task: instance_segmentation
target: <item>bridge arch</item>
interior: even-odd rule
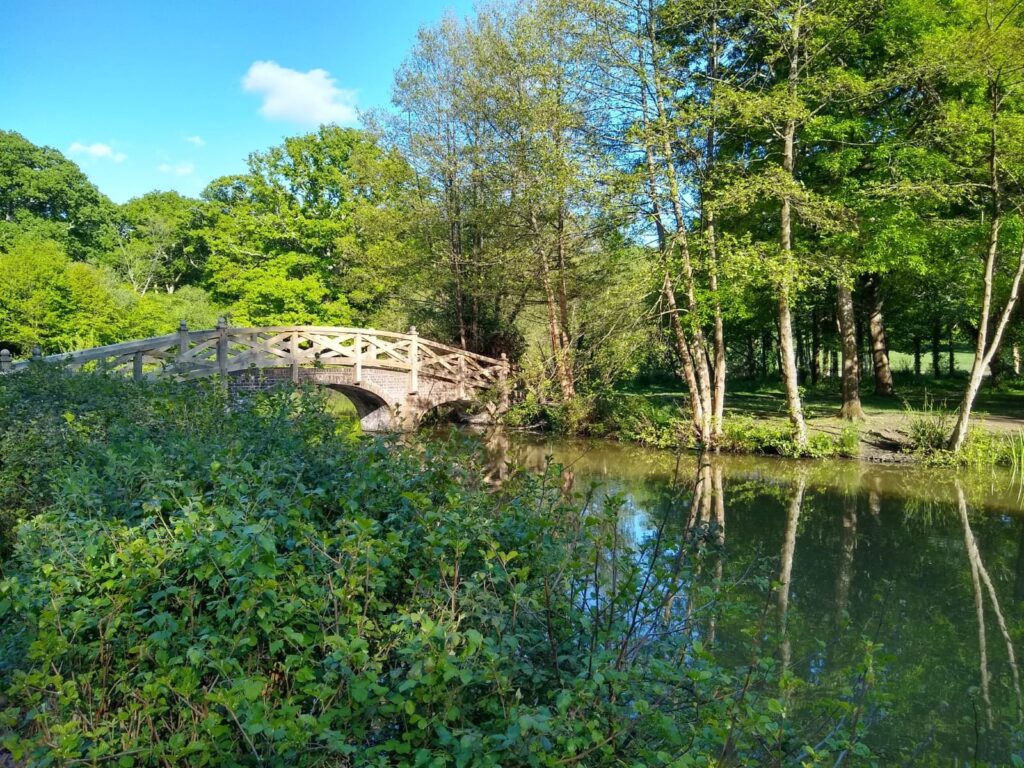
[[[214,330],[190,331],[183,321],[175,334],[38,358],[44,361],[62,364],[72,369],[91,368],[129,375],[136,379],[163,378],[182,380],[218,376],[227,387],[240,390],[272,387],[283,383],[308,381],[340,391],[354,403],[365,430],[371,431],[414,430],[426,412],[445,403],[474,400],[487,390],[499,390],[498,407],[491,409],[495,415],[507,408],[509,366],[505,357],[494,359],[419,337],[414,327],[406,334],[367,329],[324,326],[230,327],[222,319]],[[0,351],[0,374],[21,370],[30,361],[12,361],[9,351]]]
[[[322,384],[320,385],[343,394],[354,406],[362,428],[366,432],[388,432],[396,430],[398,416],[395,405],[386,400],[386,394],[373,385],[368,383],[360,386],[340,384]]]

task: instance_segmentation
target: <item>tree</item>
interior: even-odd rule
[[[956,423],[948,440],[950,450],[958,450],[966,440],[971,410],[987,370],[995,358],[1018,300],[1021,279],[1024,274],[1024,149],[1024,82],[1020,54],[1024,44],[1024,8],[1018,2],[969,0],[958,4],[950,23],[936,30],[927,41],[923,61],[939,91],[941,101],[935,111],[928,136],[932,148],[950,163],[945,186],[960,190],[951,213],[958,228],[964,230],[982,253],[976,342],[972,365]]]
[[[216,302],[229,305],[235,321],[257,324],[293,323],[370,324],[375,313],[385,310],[399,287],[401,274],[392,267],[410,258],[409,218],[401,205],[410,176],[407,166],[397,154],[383,150],[371,135],[357,130],[324,125],[315,133],[288,139],[280,146],[249,156],[249,174],[215,180],[203,193],[204,204],[191,248],[204,262],[204,281]]]
[[[0,250],[9,250],[17,237],[28,236],[37,240],[48,239],[58,242],[73,260],[99,261],[114,243],[113,205],[86,177],[77,166],[55,149],[36,146],[16,132],[0,130]]]
[[[389,124],[388,136],[407,152],[418,177],[418,208],[424,212],[422,239],[443,281],[432,280],[423,291],[444,296],[432,325],[460,343],[489,353],[520,350],[528,330],[543,336],[540,365],[555,383],[558,401],[569,404],[576,397],[580,375],[577,364],[579,348],[592,331],[581,320],[601,315],[584,311],[583,303],[598,290],[597,280],[607,277],[609,258],[621,245],[617,224],[603,204],[606,170],[613,163],[596,137],[594,118],[598,109],[584,73],[589,71],[585,31],[571,4],[535,2],[507,14],[489,10],[464,26],[448,18],[435,28],[421,31],[419,44],[397,75],[394,100],[401,112]]]
[[[157,287],[171,294],[184,280],[196,281],[202,266],[196,259],[196,250],[189,240],[193,219],[199,211],[201,201],[188,199],[175,192],[152,192],[121,205],[118,244],[114,257],[114,268],[141,296]]]
[[[22,355],[37,345],[47,352],[67,351],[122,340],[124,308],[118,298],[113,281],[98,268],[88,264],[71,261],[55,241],[20,238],[7,253],[0,253],[0,339],[15,346]]]

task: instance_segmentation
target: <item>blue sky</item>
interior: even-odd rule
[[[472,13],[473,0],[401,0],[377,3],[354,0],[254,0],[230,2],[223,0],[5,0],[0,27],[0,129],[20,131],[32,143],[53,146],[78,163],[97,186],[118,203],[154,189],[172,189],[195,196],[215,177],[245,171],[245,156],[328,121],[356,126],[356,111],[389,104],[393,74],[414,43],[418,28],[438,21],[446,11],[461,17]]]

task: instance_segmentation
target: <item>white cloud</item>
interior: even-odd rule
[[[69,146],[68,150],[69,154],[76,155],[86,155],[93,158],[100,158],[109,159],[116,163],[122,163],[126,158],[126,154],[115,151],[112,146],[104,143],[95,143],[87,145],[76,141]]]
[[[334,80],[325,69],[313,69],[307,72],[301,72],[281,66],[273,61],[257,61],[252,64],[242,81],[243,87],[247,92],[260,94],[264,97],[260,112],[269,119],[312,125],[327,123],[351,124],[356,121],[356,92],[337,87]]]
[[[195,170],[193,162],[186,162],[175,165],[170,163],[163,163],[159,165],[157,169],[161,172],[178,176],[187,176],[192,174]]]
[[[185,141],[198,147],[204,147],[205,143],[204,139],[200,136],[196,135],[185,137]]]

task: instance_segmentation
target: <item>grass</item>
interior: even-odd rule
[[[860,456],[873,459],[895,458],[903,451],[940,461],[943,444],[953,425],[952,415],[958,408],[966,382],[966,372],[935,379],[929,376],[916,377],[907,371],[895,371],[896,397],[875,396],[869,382],[860,392],[865,419],[858,424]],[[996,386],[987,383],[979,394],[973,410],[971,439],[957,458],[944,457],[948,463],[1017,465],[1024,475],[1024,381],[1008,379]],[[731,379],[726,398],[726,431],[736,439],[745,432],[757,446],[754,451],[786,453],[771,447],[780,445],[789,423],[782,386],[777,380],[755,381]],[[841,456],[851,453],[850,423],[837,417],[841,401],[836,380],[826,379],[816,387],[803,387],[803,406],[812,440],[824,447],[827,435]],[[623,401],[643,425],[663,425],[686,404],[686,391],[668,382],[647,382],[622,389]],[[636,431],[655,439],[636,439],[626,430],[619,439],[650,444],[665,443],[666,429]]]

